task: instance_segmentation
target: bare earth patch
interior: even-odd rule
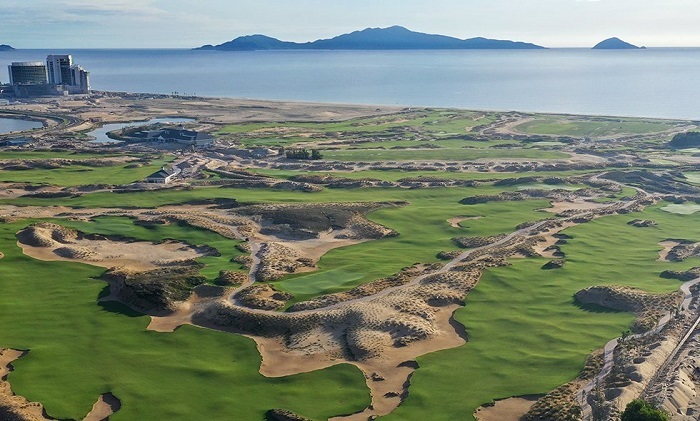
[[[519,421],[530,409],[540,396],[534,394],[533,396],[515,397],[505,399],[496,401],[493,405],[483,406],[477,409],[474,415],[478,421]]]

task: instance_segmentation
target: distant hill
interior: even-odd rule
[[[593,49],[640,49],[640,47],[634,45],[626,42],[616,37],[613,37],[602,41],[593,47]]]
[[[15,51],[15,49],[9,45],[4,44],[0,44],[0,51]]]
[[[369,28],[347,34],[340,35],[330,39],[325,39],[304,43],[289,42],[283,41],[263,35],[255,35],[243,36],[219,45],[206,45],[195,49],[198,50],[239,51],[268,50],[417,50],[424,49],[428,50],[445,49],[543,49],[544,47],[529,43],[490,39],[478,37],[464,40],[448,36],[428,34],[411,31],[401,26],[394,26],[386,28]]]

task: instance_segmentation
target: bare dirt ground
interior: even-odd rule
[[[520,421],[523,417],[540,397],[538,394],[534,396],[514,397],[495,401],[493,405],[483,406],[478,409],[474,415],[478,421]]]

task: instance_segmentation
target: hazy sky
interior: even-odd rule
[[[700,46],[700,0],[383,0],[142,0],[2,0],[0,11],[0,42],[20,48],[43,48],[194,47],[209,43],[218,44],[242,35],[261,33],[285,40],[304,41],[330,37],[362,28],[401,25],[416,31],[442,34],[463,38],[480,36],[531,42],[550,47],[590,47],[602,39],[615,36],[637,45],[655,46]]]

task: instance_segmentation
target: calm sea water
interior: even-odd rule
[[[205,96],[416,106],[456,107],[474,109],[533,111],[700,119],[700,49],[664,49],[600,51],[587,49],[424,51],[317,51],[227,52],[174,50],[24,50],[0,53],[0,80],[8,81],[3,69],[12,61],[43,60],[48,53],[72,53],[75,61],[90,70],[93,89],[137,92],[194,94]]]
[[[0,133],[8,133],[18,131],[24,131],[42,127],[42,123],[38,122],[24,120],[14,119],[0,118]]]

